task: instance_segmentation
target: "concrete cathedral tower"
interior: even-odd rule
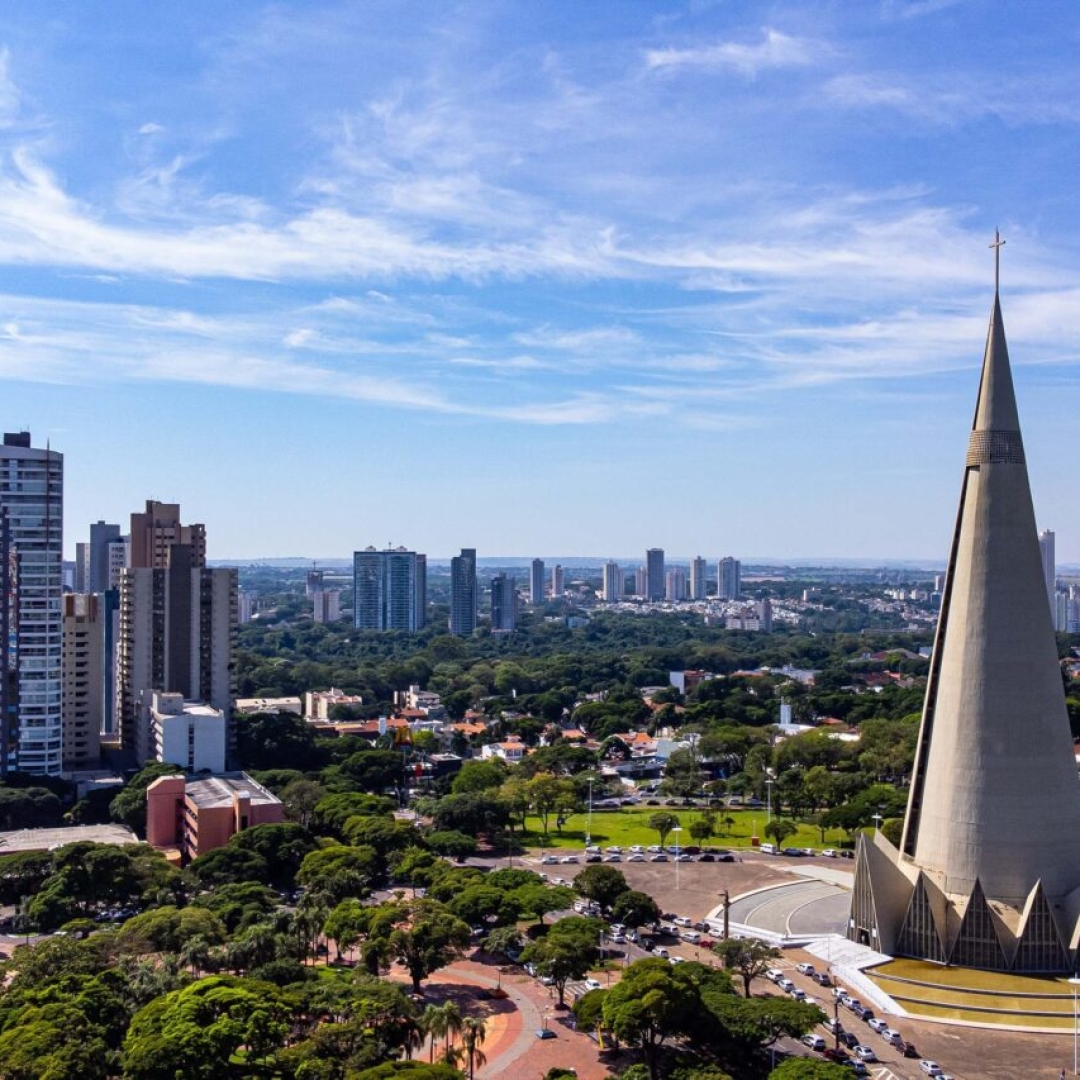
[[[860,841],[848,936],[886,953],[969,967],[1035,972],[1071,971],[1080,932],[1080,790],[1043,570],[997,288],[995,296],[928,683],[900,851],[880,835]]]

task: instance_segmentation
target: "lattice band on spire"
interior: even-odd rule
[[[968,467],[994,463],[1027,464],[1021,434],[1019,430],[1002,430],[982,431],[978,430],[972,432],[970,436],[966,462]]]

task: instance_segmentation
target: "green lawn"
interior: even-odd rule
[[[646,846],[659,843],[659,834],[647,825],[650,816],[659,812],[670,812],[680,819],[683,830],[679,835],[679,843],[683,846],[699,843],[690,837],[688,830],[690,824],[703,816],[698,809],[676,809],[665,807],[640,807],[618,810],[593,810],[591,836],[594,843],[627,847],[636,844]],[[703,842],[704,846],[740,848],[751,846],[750,839],[755,827],[761,840],[767,840],[764,831],[768,814],[763,810],[726,810],[714,815],[720,832]],[[588,815],[581,813],[569,816],[560,834],[554,827],[554,816],[550,822],[552,831],[546,839],[543,835],[539,818],[529,817],[523,842],[526,847],[541,848],[579,848],[584,847]],[[800,824],[797,832],[784,841],[785,846],[812,847],[838,847],[845,836],[840,830],[827,831],[823,845],[819,828],[812,825]],[[675,834],[671,833],[664,842],[669,845],[675,844]],[[723,823],[727,816],[735,821],[729,830]]]

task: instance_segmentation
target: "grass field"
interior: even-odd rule
[[[617,810],[593,810],[591,836],[594,843],[627,847],[636,844],[646,846],[659,843],[659,834],[648,826],[648,819],[657,812],[669,812],[678,817],[683,831],[677,836],[681,846],[699,843],[691,838],[688,830],[691,822],[701,819],[701,811],[694,809],[677,809],[666,807],[639,807]],[[714,815],[719,830],[717,834],[702,842],[703,846],[740,848],[751,846],[750,837],[755,833],[763,840],[767,839],[764,833],[767,817],[766,810],[725,810]],[[552,831],[548,837],[542,836],[540,819],[529,816],[523,842],[526,847],[545,848],[580,848],[584,847],[588,819],[585,813],[569,816],[560,834],[554,827],[554,817],[551,821]],[[811,825],[799,825],[799,830],[784,842],[785,846],[812,847],[838,847],[845,836],[840,830],[826,831],[824,844],[819,829]],[[664,842],[670,846],[676,842],[675,833],[670,833]],[[722,824],[728,816],[735,822],[729,827]]]

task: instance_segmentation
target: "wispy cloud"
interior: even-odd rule
[[[725,41],[712,44],[647,50],[645,54],[645,66],[651,70],[669,70],[689,68],[720,71],[729,70],[751,78],[764,70],[806,66],[816,62],[826,50],[820,42],[792,36],[767,26],[762,30],[760,42]]]

